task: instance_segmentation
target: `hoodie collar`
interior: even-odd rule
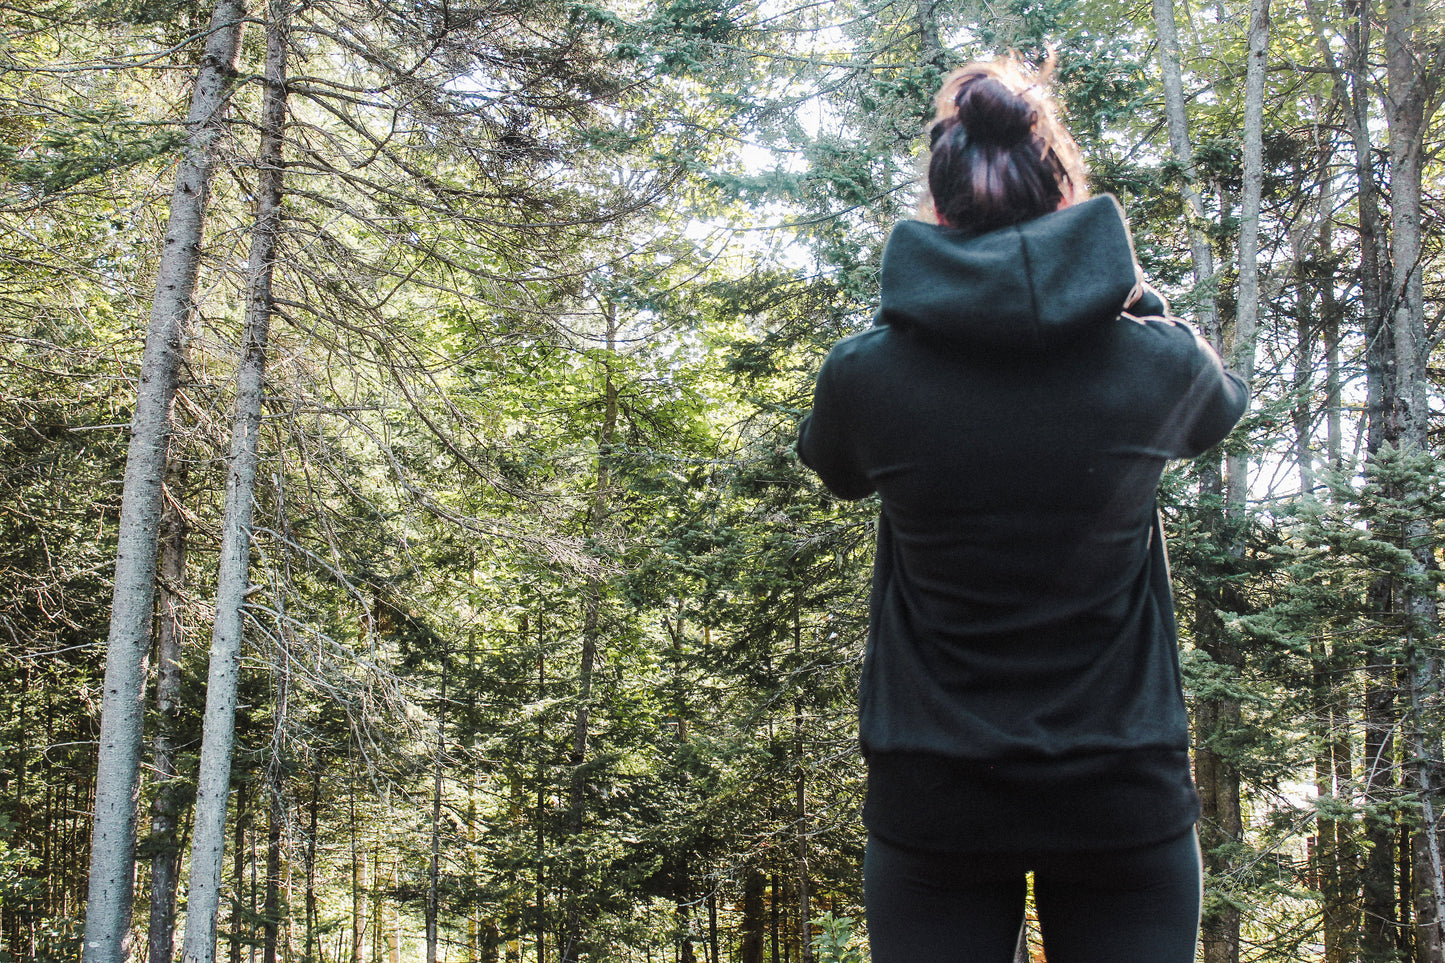
[[[1140,277],[1122,208],[1111,195],[1102,195],[1035,219],[977,236],[913,220],[895,225],[884,251],[881,276],[882,296],[878,322],[917,329],[933,337],[982,346],[1043,349],[1069,339],[1092,324],[1117,317]]]

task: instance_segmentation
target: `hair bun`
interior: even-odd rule
[[[983,75],[960,85],[955,100],[958,122],[965,130],[970,140],[976,144],[992,144],[1003,149],[1010,149],[1028,141],[1033,131],[1038,115],[1033,105],[992,76]]]

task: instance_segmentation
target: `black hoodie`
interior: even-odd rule
[[[834,346],[818,377],[813,411],[800,428],[799,454],[835,494],[851,500],[878,492],[881,506],[868,644],[860,692],[861,744],[870,764],[869,828],[899,841],[948,849],[1017,845],[1113,846],[1156,841],[1190,826],[1198,813],[1187,764],[1187,721],[1180,687],[1174,615],[1154,492],[1167,459],[1196,456],[1222,440],[1247,406],[1246,390],[1191,327],[1161,316],[1165,306],[1150,292],[1121,314],[1140,278],[1118,202],[1104,195],[1023,224],[976,236],[913,221],[897,224],[885,250],[877,325]],[[1052,811],[1061,796],[1098,788],[1143,785],[1136,796],[1109,789],[1076,820],[1058,821]],[[899,812],[941,794],[945,827]],[[1121,806],[1166,810],[1142,821],[1093,811]]]

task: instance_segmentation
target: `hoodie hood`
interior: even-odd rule
[[[1122,208],[1111,195],[1102,195],[1035,219],[977,236],[917,221],[902,221],[892,229],[882,261],[879,323],[917,329],[932,337],[979,346],[1043,349],[1072,338],[1090,325],[1118,317],[1140,278]],[[1133,309],[1142,314],[1161,313],[1164,306],[1150,293]]]

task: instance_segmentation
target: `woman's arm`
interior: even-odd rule
[[[801,422],[797,449],[802,462],[817,473],[828,489],[840,498],[854,501],[872,493],[875,489],[860,464],[857,456],[858,440],[850,428],[846,410],[839,402],[835,385],[836,367],[831,358],[821,368],[815,387],[813,411]]]

